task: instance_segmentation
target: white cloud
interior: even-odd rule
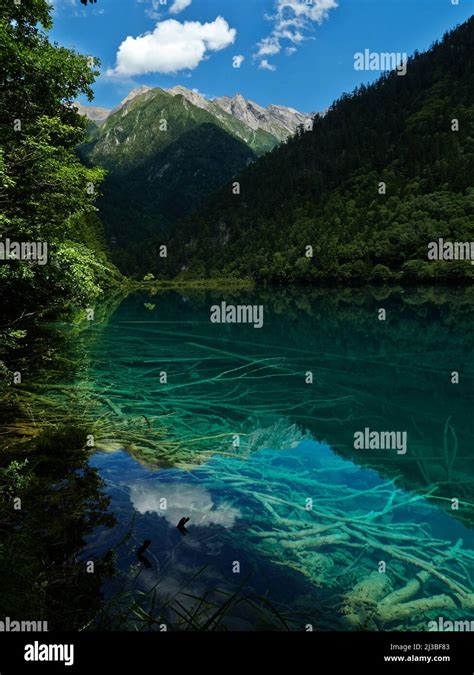
[[[276,66],[273,65],[269,63],[267,59],[263,59],[260,63],[258,67],[259,67],[259,69],[267,70],[272,72],[276,70]]]
[[[142,514],[150,512],[164,517],[170,525],[176,526],[182,517],[190,517],[189,527],[194,526],[204,527],[211,525],[220,525],[226,528],[232,528],[240,515],[238,510],[226,503],[214,504],[211,495],[204,487],[180,483],[175,484],[163,483],[156,485],[145,485],[141,483],[132,485],[130,489],[130,498],[135,509]],[[166,509],[162,508],[166,503]]]
[[[159,0],[138,0],[138,2],[143,3],[151,2],[151,6],[144,11],[150,19],[156,20],[160,19],[161,15],[160,11],[163,7]]]
[[[173,14],[177,14],[179,13],[188,7],[192,4],[192,0],[174,0],[173,4],[170,8],[170,13]]]
[[[145,9],[145,12],[151,19],[158,20],[162,19],[167,8],[168,1],[172,3],[168,13],[176,15],[191,5],[193,0],[168,0],[164,3],[159,0],[136,0],[139,3],[151,5]]]
[[[275,12],[270,18],[274,24],[273,29],[269,36],[264,38],[258,43],[255,58],[260,58],[280,53],[282,49],[282,41],[286,40],[290,42],[292,46],[286,48],[285,52],[290,55],[296,51],[295,45],[298,45],[309,37],[315,23],[320,24],[328,17],[331,10],[338,7],[336,0],[312,0],[311,4],[304,0],[274,0]]]
[[[287,12],[291,15],[301,18],[316,22],[319,24],[328,16],[330,10],[338,7],[336,0],[312,0],[311,4],[304,0],[276,0],[276,5],[277,15],[282,18]]]
[[[242,55],[237,55],[232,58],[233,63],[233,67],[239,69],[244,61],[245,59],[246,58]]]
[[[227,22],[223,17],[219,16],[212,22],[204,23],[187,21],[183,23],[173,19],[166,20],[158,23],[153,31],[136,37],[128,36],[120,45],[117,54],[115,68],[106,72],[110,76],[131,76],[152,73],[172,74],[182,70],[196,68],[205,57],[209,51],[219,51],[231,45],[235,40],[237,32]]]
[[[259,44],[259,50],[257,55],[259,56],[274,55],[279,53],[281,49],[281,46],[278,39],[274,36],[272,36],[263,39]]]

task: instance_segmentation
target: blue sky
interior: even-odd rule
[[[61,44],[100,58],[102,74],[94,87],[95,95],[94,106],[114,107],[132,88],[141,85],[168,87],[181,84],[211,97],[239,93],[261,104],[278,103],[306,112],[323,110],[344,92],[353,90],[358,84],[376,79],[380,73],[354,70],[354,54],[368,49],[372,52],[394,52],[411,54],[416,49],[423,51],[447,30],[464,21],[474,13],[474,0],[459,0],[457,5],[450,0],[312,0],[312,4],[306,4],[306,0],[165,0],[107,0],[97,0],[97,4],[85,7],[77,0],[51,0],[54,5],[54,28],[50,37]]]

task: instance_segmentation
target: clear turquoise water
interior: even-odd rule
[[[91,365],[87,379],[98,392],[104,390],[122,416],[135,418],[161,416],[168,434],[187,452],[185,468],[156,467],[156,459],[164,460],[163,450],[96,452],[91,461],[104,479],[118,523],[115,528],[102,530],[88,542],[87,556],[117,547],[119,574],[103,588],[108,599],[118,592],[157,589],[158,604],[175,596],[190,613],[199,596],[223,601],[223,594],[237,591],[246,599],[230,609],[218,626],[230,629],[259,629],[265,624],[249,602],[267,599],[273,607],[267,619],[274,628],[302,629],[309,623],[316,629],[427,629],[428,621],[439,617],[469,619],[473,610],[462,606],[454,590],[433,575],[410,601],[447,593],[457,606],[436,608],[385,621],[373,609],[362,612],[359,626],[347,621],[347,597],[359,581],[379,571],[379,562],[386,562],[387,591],[400,589],[420,572],[420,567],[362,541],[367,533],[382,546],[395,546],[398,553],[431,565],[438,554],[444,557],[455,543],[467,553],[437,561],[437,569],[472,591],[474,538],[472,533],[473,495],[472,346],[466,336],[473,318],[469,299],[460,292],[450,299],[438,291],[425,304],[409,294],[378,298],[367,292],[341,295],[331,289],[322,294],[303,291],[238,296],[219,293],[196,295],[171,293],[151,298],[139,295],[128,298],[89,347]],[[265,308],[265,323],[261,331],[248,326],[216,326],[209,322],[209,306],[220,301],[262,304]],[[364,428],[407,431],[408,443],[406,456],[391,450],[353,450],[353,432]],[[303,530],[328,525],[336,540],[320,547],[316,539],[325,533],[302,537]],[[145,539],[152,540],[146,554],[150,567],[137,559],[137,549]],[[190,517],[187,537],[175,528],[182,516]],[[451,371],[460,371],[460,384],[451,384]],[[377,320],[380,306],[387,310],[387,321]],[[348,543],[337,541],[349,524]],[[462,502],[458,510],[450,508],[453,496]],[[306,372],[313,372],[314,384],[305,384]],[[177,616],[170,609],[167,618],[172,625]],[[162,372],[167,372],[167,384],[158,381]],[[202,452],[203,464],[193,465]]]
[[[269,449],[258,450],[249,460],[216,457],[193,471],[170,469],[149,471],[123,451],[113,454],[97,453],[91,461],[106,481],[112,509],[120,523],[92,542],[87,555],[99,555],[116,546],[123,574],[110,584],[109,593],[122,591],[125,578],[128,588],[147,592],[158,584],[158,597],[166,598],[175,594],[191,610],[195,603],[187,594],[202,597],[208,594],[218,602],[220,591],[232,593],[238,589],[247,598],[267,597],[285,618],[286,625],[295,630],[304,630],[309,623],[316,629],[343,630],[349,628],[337,608],[338,590],[355,583],[372,569],[378,570],[380,552],[368,550],[357,564],[351,550],[328,569],[312,567],[312,556],[324,553],[327,560],[332,560],[339,547],[331,546],[316,550],[304,549],[304,565],[313,580],[287,567],[282,563],[297,563],[300,559],[274,544],[264,547],[257,533],[274,532],[278,542],[282,530],[252,495],[252,475],[260,495],[286,494],[287,499],[292,500],[292,481],[301,471],[338,489],[328,502],[324,502],[321,487],[307,490],[317,505],[324,503],[334,512],[359,518],[362,525],[367,514],[386,505],[388,493],[377,489],[386,484],[375,471],[360,468],[352,462],[338,458],[328,446],[312,441],[303,441],[292,449],[276,451]],[[422,498],[413,505],[395,508],[410,498],[410,494],[400,489],[394,501],[395,510],[382,518],[384,525],[401,526],[405,535],[419,525],[427,527],[431,537],[453,543],[462,538],[466,549],[474,550],[473,532]],[[227,629],[252,630],[258,625],[253,611],[244,605],[236,608],[222,623]],[[136,550],[145,539],[152,539],[147,555],[152,567],[137,566]],[[344,502],[337,500],[348,496],[348,490],[362,487],[376,492]],[[184,536],[175,528],[182,515],[189,516],[188,535]],[[440,613],[447,618],[469,618],[465,611]],[[406,569],[382,555],[398,574],[404,575]],[[248,488],[243,492],[236,476],[249,477]],[[124,544],[120,544],[133,521],[133,537]],[[270,472],[273,476],[262,490],[261,479]],[[421,617],[415,615],[405,628],[419,623]],[[423,620],[436,619],[440,612],[433,612]],[[283,629],[285,625],[273,620],[273,627]],[[240,563],[239,574],[234,573],[235,560]],[[163,510],[163,498],[167,499],[167,509]],[[198,570],[204,571],[194,578]]]

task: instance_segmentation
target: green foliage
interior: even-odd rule
[[[393,279],[410,282],[435,279],[472,281],[474,269],[467,263],[427,263],[428,243],[440,239],[472,242],[474,233],[474,191],[471,184],[474,173],[474,18],[468,20],[425,53],[410,57],[406,77],[388,73],[371,86],[363,86],[337,100],[325,115],[315,117],[312,131],[301,132],[251,165],[235,179],[241,183],[241,196],[233,195],[231,183],[224,186],[178,226],[167,246],[174,258],[169,262],[175,274],[199,278],[218,273],[282,283],[328,281],[360,283],[370,279],[381,284]],[[314,257],[305,259],[306,246],[313,246]],[[452,131],[452,119],[459,120],[459,131]],[[380,183],[386,183],[386,194],[381,194]]]
[[[389,268],[384,265],[378,264],[372,269],[371,276],[371,280],[375,281],[388,282],[392,278],[392,274]]]
[[[17,497],[27,489],[30,483],[31,478],[27,472],[28,459],[22,460],[24,461],[13,460],[4,468],[0,468],[0,492],[3,498],[6,500]]]
[[[0,8],[0,48],[2,52],[0,63],[0,201],[2,208],[0,219],[0,238],[18,242],[47,242],[49,262],[42,267],[33,260],[0,262],[0,280],[5,300],[2,307],[7,322],[27,313],[39,314],[43,309],[58,309],[69,304],[87,304],[98,297],[108,276],[114,276],[114,270],[106,270],[106,248],[94,205],[98,187],[104,175],[102,169],[84,167],[75,154],[75,148],[85,137],[87,124],[71,105],[82,93],[92,100],[91,86],[98,73],[98,61],[91,68],[87,57],[49,42],[45,31],[51,28],[50,5],[44,0],[31,0],[22,3],[4,2]]]

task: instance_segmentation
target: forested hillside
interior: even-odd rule
[[[109,237],[114,243],[114,255],[125,274],[142,267],[143,241],[157,234],[169,234],[170,227],[200,205],[207,196],[263,153],[278,145],[278,139],[264,130],[254,130],[216,106],[208,110],[198,107],[181,94],[174,95],[158,88],[146,90],[127,101],[109,116],[104,125],[90,125],[90,140],[79,147],[79,154],[86,165],[106,168],[107,172],[98,204]]]
[[[231,182],[214,194],[199,211],[181,223],[170,243],[170,269],[192,276],[242,275],[279,282],[331,280],[350,282],[397,279],[418,280],[472,277],[474,268],[467,262],[428,262],[427,257],[428,243],[437,239],[471,241],[474,234],[474,18],[468,20],[425,53],[410,57],[406,77],[387,72],[372,86],[363,86],[336,101],[325,116],[315,116],[313,131],[302,132],[255,163],[234,179],[240,185],[240,195]],[[153,271],[168,273],[159,260]],[[157,261],[150,254],[149,269]]]

